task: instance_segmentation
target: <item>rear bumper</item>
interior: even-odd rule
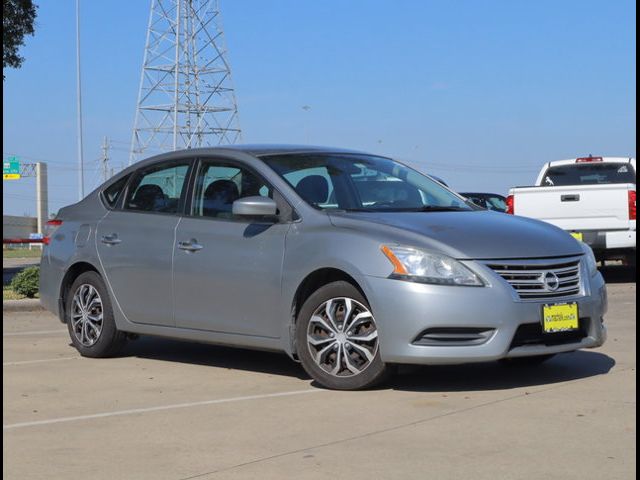
[[[40,303],[43,308],[53,313],[63,322],[65,321],[63,314],[63,309],[61,306],[61,283],[64,276],[64,270],[58,265],[52,262],[48,251],[48,247],[45,247],[40,266],[40,291],[39,289]]]
[[[616,230],[614,231],[598,230],[596,231],[586,231],[580,232],[583,236],[583,241],[589,245],[594,251],[629,249],[636,249],[636,230]]]
[[[490,361],[506,358],[550,354],[597,347],[604,343],[607,335],[603,320],[607,307],[607,292],[602,276],[598,274],[586,280],[585,294],[572,301],[578,302],[581,330],[572,336],[555,337],[541,334],[541,314],[543,302],[518,301],[514,300],[512,287],[496,278],[488,287],[459,287],[428,285],[374,277],[365,277],[361,283],[371,304],[379,331],[381,356],[384,362],[406,364],[457,364]],[[425,331],[468,331],[483,329],[486,334],[486,339],[465,344],[455,343],[435,345],[417,342]]]

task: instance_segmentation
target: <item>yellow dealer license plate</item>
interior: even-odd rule
[[[583,241],[583,233],[581,232],[570,232],[570,233],[576,240]]]
[[[543,329],[545,333],[551,333],[575,330],[579,328],[579,324],[578,307],[577,303],[564,303],[566,304],[544,305],[543,308]]]

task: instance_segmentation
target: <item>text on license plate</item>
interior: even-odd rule
[[[550,333],[574,330],[579,328],[578,304],[574,303],[564,303],[566,304],[544,305],[543,308],[543,329],[545,333]]]

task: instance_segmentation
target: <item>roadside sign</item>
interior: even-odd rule
[[[42,240],[44,236],[40,233],[30,233],[28,238],[31,240]]]
[[[20,163],[19,158],[14,156],[7,159],[3,161],[3,180],[16,180],[21,178],[20,171]]]

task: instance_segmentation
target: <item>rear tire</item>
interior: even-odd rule
[[[100,275],[92,270],[78,276],[71,286],[66,302],[65,317],[72,343],[82,356],[96,358],[111,357],[118,353],[126,341],[126,334],[117,330],[107,289]]]
[[[635,250],[634,252],[627,255],[625,257],[623,264],[628,267],[634,268],[635,270],[637,260]]]
[[[306,300],[301,309],[297,319],[296,334],[297,353],[306,372],[321,385],[327,388],[339,390],[358,390],[372,387],[384,381],[390,374],[390,368],[383,363],[380,357],[378,332],[376,324],[367,301],[357,288],[345,281],[337,281],[321,287]]]

